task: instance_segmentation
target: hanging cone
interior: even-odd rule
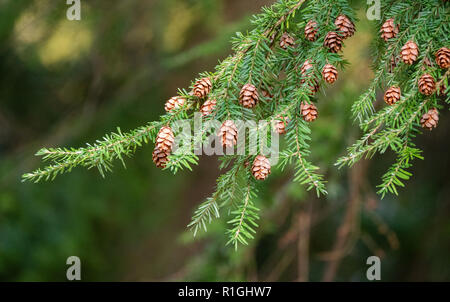
[[[287,132],[286,128],[288,123],[288,119],[287,118],[280,115],[277,115],[276,118],[277,119],[273,121],[273,126],[274,132],[275,132],[281,135],[286,134]]]
[[[431,108],[427,113],[423,115],[420,122],[423,128],[424,128],[431,131],[434,128],[436,128],[439,120],[439,116],[438,112],[436,108]]]
[[[158,168],[165,168],[169,160],[168,159],[169,153],[162,151],[157,148],[155,148],[153,152],[152,157],[153,161]]]
[[[207,99],[209,100],[205,101],[203,105],[201,106],[200,111],[203,117],[210,115],[215,108],[217,103],[218,102],[214,99]]]
[[[401,57],[404,63],[410,65],[411,65],[417,60],[419,53],[419,49],[417,45],[417,44],[412,41],[409,41],[402,47],[401,52]]]
[[[443,47],[437,51],[436,56],[436,61],[439,66],[444,69],[446,69],[450,67],[450,49],[446,47]]]
[[[220,129],[218,134],[221,138],[222,144],[225,147],[230,148],[237,144],[237,139],[238,131],[236,126],[234,122],[230,120],[226,120],[222,125]]]
[[[166,153],[170,153],[172,151],[172,147],[174,142],[174,135],[170,127],[166,126],[165,126],[160,129],[160,130],[156,138],[156,144],[155,148]]]
[[[317,107],[313,104],[311,104],[303,102],[302,101],[300,110],[303,118],[306,122],[312,122],[316,120],[318,116],[318,114]]]
[[[171,112],[175,109],[179,109],[181,107],[186,103],[186,99],[183,98],[178,96],[175,96],[168,100],[165,105],[165,111],[167,112]]]
[[[270,90],[262,89],[261,92],[264,101],[268,102],[272,101],[273,97],[274,97],[270,92]]]
[[[207,96],[211,90],[212,86],[211,80],[208,78],[202,78],[195,83],[193,91],[194,95],[198,97],[199,98],[203,98]]]
[[[303,84],[306,82],[308,83],[308,87],[310,91],[310,94],[313,94],[319,91],[319,84],[318,80],[314,74],[313,73],[313,66],[311,61],[310,60],[306,60],[303,64],[301,68],[301,76],[302,74],[301,84]]]
[[[287,49],[289,47],[295,47],[295,42],[293,38],[287,33],[283,33],[280,40],[280,47],[284,49]]]
[[[259,96],[257,90],[255,86],[251,84],[248,84],[244,85],[240,92],[239,99],[240,104],[244,107],[249,109],[253,108],[258,104],[259,100]]]
[[[266,157],[262,155],[258,155],[255,159],[252,166],[252,173],[254,177],[258,180],[265,180],[271,172],[271,166],[269,161]]]
[[[385,92],[384,97],[384,101],[389,105],[393,105],[398,101],[400,100],[401,94],[401,89],[398,87],[392,86],[394,87],[391,87]]]
[[[335,19],[335,24],[343,39],[346,39],[353,36],[355,32],[355,27],[354,23],[346,16],[344,15],[340,15]]]
[[[338,72],[335,66],[331,65],[332,64],[327,64],[323,67],[322,74],[323,78],[327,83],[332,84],[337,80],[338,76]]]
[[[305,38],[309,41],[313,42],[313,41],[317,40],[318,26],[317,22],[313,20],[310,20],[307,24],[305,28]]]
[[[335,53],[339,52],[342,48],[342,38],[338,33],[334,32],[329,32],[325,38],[324,42],[324,46],[328,48],[331,52]]]
[[[399,31],[399,26],[394,24],[394,19],[392,18],[387,20],[386,21],[382,26],[380,30],[381,34],[381,38],[387,41],[392,38],[395,38]]]
[[[435,92],[436,88],[436,83],[433,77],[429,74],[425,74],[423,75],[422,75],[418,82],[419,88],[419,92],[424,95],[428,96],[433,94]]]

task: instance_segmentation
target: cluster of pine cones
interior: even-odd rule
[[[336,53],[342,49],[343,40],[354,35],[355,31],[354,23],[345,15],[339,15],[335,21],[336,31],[330,32],[325,36],[324,45],[331,52]],[[163,168],[167,165],[168,157],[171,153],[174,140],[173,133],[169,125],[161,128],[157,136],[155,149],[153,153],[153,160],[157,167]],[[207,116],[212,114],[217,104],[217,100],[207,98],[212,88],[212,83],[210,78],[202,78],[195,83],[192,94],[199,99],[207,99],[199,109],[203,117]],[[238,134],[238,130],[235,124],[232,120],[226,120],[222,124],[218,133],[224,148],[232,148],[237,144]],[[255,108],[261,99],[257,87],[250,83],[246,83],[242,88],[239,94],[239,102],[244,108],[251,109]],[[311,94],[318,92],[319,88],[319,79],[313,74],[314,66],[312,61],[306,60],[301,69],[301,84],[307,84]],[[262,155],[257,155],[250,170],[257,180],[265,180],[271,171],[270,161]],[[318,116],[317,107],[312,103],[302,102],[300,108],[300,115],[307,122],[312,122],[316,120]],[[338,79],[338,72],[336,67],[331,64],[326,64],[322,69],[321,74],[324,81],[332,85]],[[176,96],[168,100],[165,105],[165,109],[169,114],[185,106],[187,102],[185,98]],[[312,42],[317,40],[318,36],[318,23],[312,20],[307,23],[304,31],[305,39]],[[288,118],[278,114],[273,122],[273,127],[274,131],[281,135],[287,133]],[[295,39],[287,33],[283,33],[279,45],[283,49],[287,49],[290,47],[295,47]],[[270,101],[274,96],[267,90],[262,88],[261,93],[263,100]]]
[[[419,54],[419,48],[414,41],[407,41],[405,45],[401,48],[400,57],[405,64],[411,65],[417,61]],[[437,84],[433,76],[428,73],[424,73],[420,78],[418,82],[418,89],[421,94],[426,96],[430,96],[436,92]],[[393,18],[386,20],[380,30],[382,39],[386,41],[396,37],[399,32],[399,26],[394,23],[395,22]],[[431,130],[437,126],[438,120],[438,112],[436,108],[432,108],[428,112],[424,114],[420,122],[423,128]],[[446,47],[442,47],[435,53],[435,60],[438,66],[443,69],[448,69],[450,66],[450,49]],[[399,101],[401,97],[401,89],[397,86],[392,86],[384,93],[384,101],[389,105],[393,105]],[[428,58],[424,58],[424,63],[429,66],[433,65]],[[390,65],[396,65],[396,61],[394,57]],[[444,88],[442,84],[440,93],[443,93]]]

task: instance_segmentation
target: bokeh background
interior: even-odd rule
[[[226,213],[195,239],[186,228],[195,207],[213,191],[216,177],[220,174],[216,157],[203,157],[193,172],[182,172],[176,175],[155,168],[151,159],[152,146],[144,146],[128,161],[126,170],[118,162],[114,171],[104,179],[94,170],[77,169],[49,183],[21,183],[21,175],[42,165],[34,154],[40,147],[83,146],[120,127],[129,130],[156,119],[163,113],[163,105],[179,88],[188,87],[199,72],[210,70],[230,53],[230,40],[236,31],[245,31],[251,28],[249,17],[274,1],[258,0],[82,0],[82,21],[67,21],[65,1],[41,0],[0,0],[0,281],[66,281],[67,256],[78,255],[82,263],[82,281],[366,281],[366,258],[374,254],[382,258],[382,281],[450,281],[450,180],[449,176],[450,115],[443,109],[439,128],[417,138],[417,144],[424,149],[425,161],[415,161],[414,176],[398,197],[388,195],[382,201],[375,193],[380,177],[393,161],[393,155],[389,153],[361,163],[351,169],[336,170],[333,163],[359,135],[358,126],[350,120],[350,106],[368,85],[372,76],[369,45],[375,37],[374,23],[365,18],[365,7],[359,6],[358,33],[346,43],[344,55],[351,64],[333,87],[323,90],[319,96],[320,119],[313,124],[312,156],[328,179],[328,197],[319,199],[291,181],[293,171],[275,172],[261,187],[261,219],[257,237],[248,247],[241,247],[236,251],[226,244]]]

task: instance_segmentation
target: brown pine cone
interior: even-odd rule
[[[310,60],[306,60],[303,64],[301,68],[301,76],[302,74],[301,84],[303,84],[308,81],[308,86],[311,92],[311,94],[313,94],[319,91],[319,83],[316,77],[313,73],[313,66],[311,61]]]
[[[241,90],[240,92],[239,99],[240,104],[244,107],[249,109],[253,108],[258,104],[259,100],[259,95],[255,86],[251,84],[245,84]]]
[[[274,96],[271,94],[269,90],[263,89],[262,90],[262,95],[265,101],[269,102],[272,101],[272,100]]]
[[[392,38],[395,38],[399,31],[399,26],[394,24],[394,19],[392,18],[387,20],[386,21],[382,26],[380,30],[381,34],[381,38],[387,41]]]
[[[203,117],[210,115],[215,108],[217,104],[217,103],[216,99],[207,99],[209,100],[205,101],[203,105],[201,106],[200,111]]]
[[[343,39],[342,38],[338,33],[334,32],[329,32],[325,38],[324,42],[324,46],[328,48],[331,52],[335,53],[339,52],[342,48],[342,43]]]
[[[439,120],[439,116],[438,112],[436,108],[431,108],[427,113],[423,115],[420,122],[423,128],[424,128],[431,131],[434,128],[436,128]]]
[[[273,121],[273,128],[275,132],[281,135],[284,134],[288,133],[287,132],[286,128],[288,123],[288,119],[286,117],[279,115],[277,115],[276,118],[277,119]]]
[[[155,149],[158,149],[166,153],[170,153],[172,150],[173,145],[174,141],[174,135],[171,128],[167,126],[163,126],[158,133],[157,137],[156,138],[156,144]]]
[[[167,152],[162,151],[157,148],[155,148],[153,152],[152,157],[153,161],[158,168],[165,168],[169,159],[168,160],[169,153]]]
[[[311,76],[313,72],[312,71],[311,69],[313,68],[312,62],[309,60],[305,60],[305,61],[302,66],[300,71],[303,78],[306,78]],[[304,80],[301,81],[304,82]]]
[[[412,41],[409,41],[402,47],[401,52],[401,57],[404,63],[411,65],[417,60],[419,53],[419,49],[417,45],[417,44]]]
[[[230,120],[226,120],[222,125],[220,129],[218,134],[221,138],[222,144],[225,147],[232,147],[237,144],[237,139],[238,131],[236,126],[234,122]]]
[[[318,116],[318,114],[317,107],[313,104],[311,104],[303,102],[302,101],[300,111],[301,109],[301,114],[303,118],[306,122],[311,122],[315,121]]]
[[[353,36],[355,32],[355,27],[354,23],[346,16],[344,15],[340,15],[335,19],[335,24],[343,39],[346,39]]]
[[[254,177],[258,180],[265,180],[271,172],[271,166],[269,161],[266,157],[262,155],[258,155],[255,159],[252,166],[252,173]]]
[[[317,22],[313,20],[310,20],[307,24],[305,28],[305,38],[310,41],[312,42],[316,40],[317,40],[318,26]]]
[[[193,91],[194,95],[198,97],[199,98],[203,98],[207,96],[211,90],[212,86],[211,80],[208,78],[202,78],[195,83]]]
[[[393,73],[394,70],[397,66],[399,62],[400,58],[397,56],[393,55],[391,58],[390,64],[389,67],[389,73]]]
[[[168,100],[165,105],[165,111],[167,112],[171,112],[175,109],[179,109],[181,107],[186,103],[186,99],[183,98],[178,96],[175,96]]]
[[[436,83],[433,77],[429,74],[426,74],[422,75],[418,82],[419,88],[419,92],[424,95],[428,96],[434,93],[436,89]]]
[[[331,65],[332,64],[327,64],[323,67],[322,74],[323,78],[327,83],[332,84],[337,80],[338,76],[338,72],[335,66]]]
[[[439,66],[444,69],[446,69],[450,67],[450,49],[446,47],[443,47],[439,49],[436,54],[436,61]]]
[[[280,46],[281,48],[286,49],[289,47],[293,47],[295,46],[295,42],[293,38],[287,33],[283,33],[282,37],[281,35]]]
[[[401,89],[398,87],[395,86],[391,87],[385,92],[384,97],[384,101],[389,105],[393,105],[398,101],[400,100],[401,94]]]

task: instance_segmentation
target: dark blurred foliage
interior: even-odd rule
[[[449,114],[443,110],[439,128],[418,138],[418,145],[424,149],[425,160],[415,163],[413,178],[397,197],[389,195],[382,201],[374,192],[380,176],[394,159],[390,154],[360,164],[352,169],[337,170],[333,165],[337,158],[358,135],[358,127],[350,118],[350,105],[367,86],[371,78],[369,45],[374,31],[361,6],[357,35],[348,41],[344,54],[351,64],[333,87],[322,91],[319,102],[320,119],[313,126],[312,157],[327,175],[329,196],[319,199],[290,182],[292,171],[275,172],[260,188],[262,215],[257,237],[248,247],[240,247],[237,252],[225,243],[226,214],[195,240],[185,228],[195,206],[213,190],[218,171],[217,158],[203,157],[200,165],[192,172],[182,172],[175,176],[156,169],[151,160],[152,145],[142,148],[124,169],[119,163],[105,180],[95,171],[76,170],[49,183],[35,184],[20,183],[20,175],[37,167],[40,163],[32,154],[41,147],[78,146],[94,141],[119,126],[123,129],[132,129],[158,117],[163,111],[163,103],[181,87],[187,87],[198,72],[210,70],[231,51],[229,41],[234,32],[250,28],[249,16],[273,1],[205,0],[172,0],[82,1],[82,21],[67,21],[65,1],[37,0],[0,0],[0,281],[65,281],[67,256],[78,255],[82,262],[82,279],[86,281],[161,280],[215,281],[252,280],[284,281],[301,280],[365,281],[367,256],[376,255],[382,257],[382,281],[450,281],[450,178],[446,175],[449,170]]]

